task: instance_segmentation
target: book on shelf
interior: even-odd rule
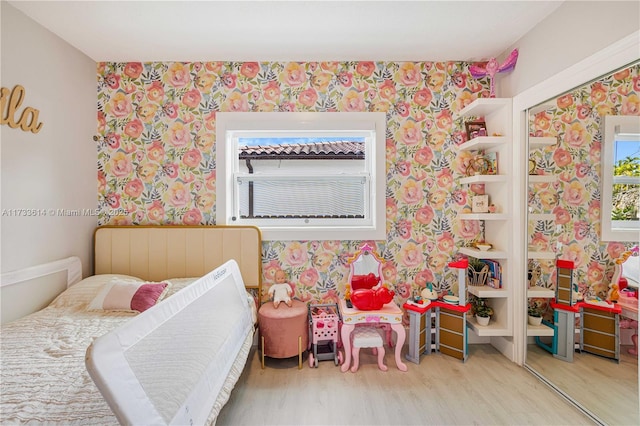
[[[498,153],[496,152],[485,152],[484,156],[487,160],[488,162],[486,175],[497,175],[498,173]]]
[[[481,259],[481,261],[489,266],[489,270],[490,274],[489,278],[487,281],[487,285],[493,288],[498,289],[502,288],[502,268],[499,262],[491,259]]]

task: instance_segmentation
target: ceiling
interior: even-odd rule
[[[26,1],[14,0],[9,3],[96,61],[346,61],[365,60],[388,61],[477,61],[499,55],[561,5],[562,1],[261,1]]]

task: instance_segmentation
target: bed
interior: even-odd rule
[[[254,338],[256,297],[261,294],[261,242],[259,229],[252,227],[112,227],[97,228],[94,238],[94,276],[79,280],[79,258],[71,258],[2,275],[3,300],[7,288],[30,284],[36,279],[44,287],[48,269],[52,270],[51,281],[65,280],[69,287],[43,309],[3,325],[1,331],[1,419],[3,424],[39,423],[56,424],[214,424],[244,367]],[[140,313],[107,305],[117,285],[145,288],[163,288],[160,301]]]

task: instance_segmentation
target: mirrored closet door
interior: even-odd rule
[[[533,317],[526,327],[525,366],[578,405],[597,422],[605,424],[640,424],[639,406],[637,340],[637,299],[623,297],[633,293],[609,285],[620,278],[620,260],[638,245],[637,239],[603,240],[601,213],[609,214],[615,209],[614,219],[624,218],[626,212],[637,218],[640,160],[639,144],[629,144],[630,150],[618,150],[613,163],[630,168],[626,198],[630,203],[627,209],[613,201],[602,207],[603,192],[612,189],[603,187],[603,164],[606,145],[605,116],[634,116],[640,121],[640,62],[636,61],[614,69],[603,75],[534,105],[528,105],[526,111],[527,153],[529,157],[527,180],[527,229],[526,240],[527,266],[526,317],[540,314],[544,321],[538,325]],[[610,338],[610,349],[595,350],[589,333],[596,327],[579,306],[580,301],[619,307],[622,298],[628,308],[612,313],[608,332],[596,331],[598,339]],[[554,303],[563,299],[576,309],[554,309]],[[597,321],[605,321],[601,311],[596,310]],[[563,286],[569,288],[564,296],[558,290]],[[557,259],[568,261],[558,265]]]

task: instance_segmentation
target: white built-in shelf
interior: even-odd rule
[[[555,175],[529,175],[529,182],[532,183],[551,183],[556,181],[556,179]]]
[[[546,325],[542,324],[538,326],[534,326],[529,324],[527,324],[527,336],[554,336],[554,330],[553,328]]]
[[[529,137],[529,149],[531,150],[540,148],[544,147],[557,145],[557,137]]]
[[[508,98],[480,98],[475,100],[460,111],[459,115],[465,121],[476,120],[486,122],[488,135],[476,137],[460,145],[458,150],[472,153],[495,152],[501,175],[480,175],[457,178],[458,184],[489,184],[493,203],[503,208],[498,213],[473,213],[465,208],[466,213],[459,213],[457,218],[463,220],[473,220],[484,221],[485,231],[490,243],[497,248],[482,252],[474,247],[462,247],[459,252],[465,255],[481,259],[492,259],[498,261],[503,269],[503,277],[510,277],[510,260],[515,255],[506,249],[511,243],[513,236],[508,232],[503,232],[503,228],[508,227],[512,217],[507,207],[512,190],[513,168],[510,164],[512,155],[513,137],[511,133],[512,123],[512,100]],[[509,337],[513,335],[512,314],[512,293],[509,288],[496,289],[486,286],[467,286],[467,294],[490,298],[495,302],[493,308],[495,313],[488,326],[479,326],[471,313],[466,315],[467,329],[479,336],[504,337],[506,340],[496,340],[497,347],[513,344]]]
[[[468,314],[467,319],[467,324],[470,329],[472,329],[477,336],[511,336],[512,334],[510,330],[503,324],[492,317],[490,321],[489,325],[485,326],[478,325],[474,317]]]
[[[527,297],[532,298],[532,297],[537,298],[551,298],[555,297],[555,293],[553,289],[550,289],[538,286],[533,286],[535,287],[529,287],[527,290]]]
[[[556,218],[555,214],[551,213],[539,213],[535,214],[530,214],[528,215],[528,219],[532,221],[548,221],[555,220]]]
[[[508,139],[503,136],[480,136],[463,143],[458,147],[462,151],[476,150],[480,150],[491,151],[497,149],[502,145],[507,143]]]
[[[459,218],[463,220],[504,220],[508,219],[508,215],[500,213],[463,213],[459,214]]]
[[[480,259],[505,259],[508,257],[506,252],[498,250],[491,249],[486,251],[482,251],[476,248],[472,247],[460,247],[460,253]]]
[[[508,99],[504,98],[478,98],[461,110],[460,113],[461,116],[474,116],[478,117],[493,113],[509,105]]]
[[[556,254],[554,252],[548,251],[533,251],[529,250],[528,253],[528,258],[530,259],[545,260],[551,260],[556,258]]]
[[[507,182],[507,175],[474,175],[462,178],[458,181],[462,184],[485,183]]]
[[[476,297],[487,298],[502,298],[510,296],[505,288],[496,289],[485,285],[483,286],[470,286],[466,286],[469,293],[475,295]]]

